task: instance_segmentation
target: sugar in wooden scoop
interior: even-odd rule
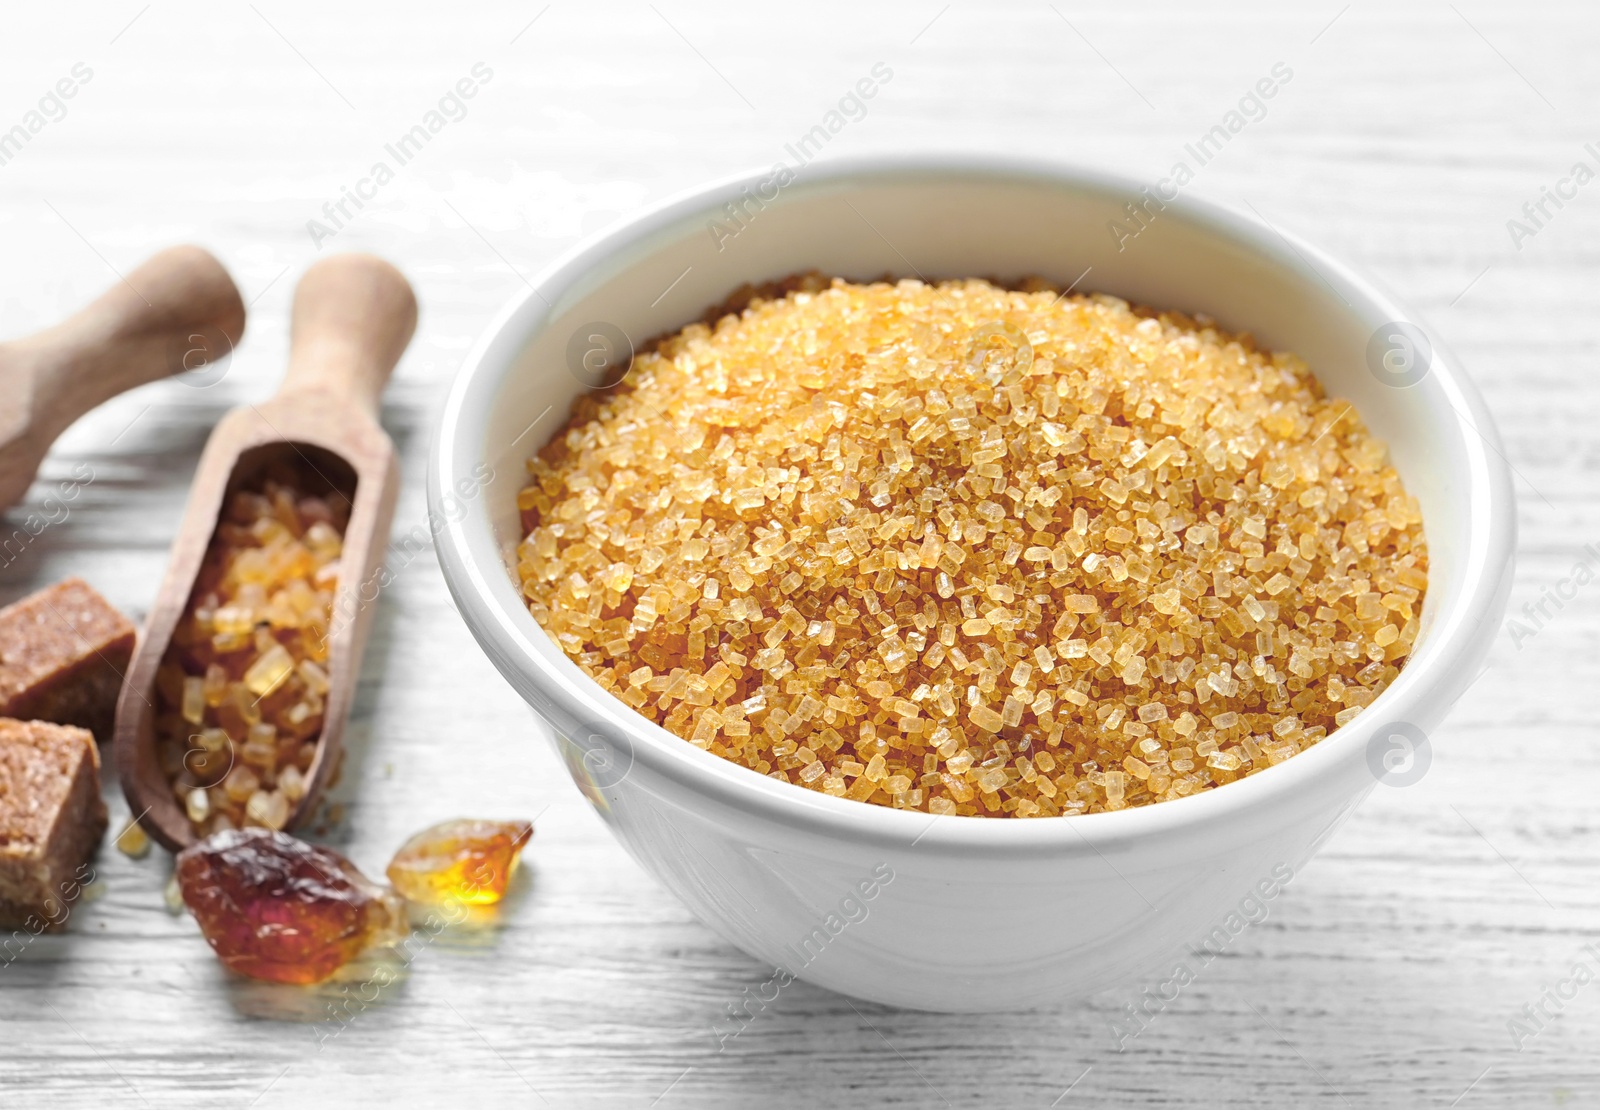
[[[241,489],[231,494],[185,612],[156,676],[158,752],[162,767],[197,834],[204,835],[245,827],[283,828],[306,789],[330,685],[326,666],[333,605],[350,504],[342,495],[311,496],[288,481],[267,480],[260,490]]]
[[[690,743],[775,778],[850,799],[944,814],[1033,817],[1122,809],[1205,791],[1291,758],[1354,717],[1394,679],[1417,638],[1428,564],[1419,508],[1350,404],[1327,398],[1305,363],[1195,318],[1137,309],[1115,298],[1000,289],[983,281],[854,285],[837,280],[761,300],[711,326],[695,323],[638,357],[621,387],[581,398],[567,427],[530,463],[518,570],[532,614],[557,644],[606,690]]]

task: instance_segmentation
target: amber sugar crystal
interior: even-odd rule
[[[980,281],[858,285],[820,280],[660,341],[614,391],[581,397],[569,423],[529,465],[518,570],[531,613],[555,642],[607,691],[692,744],[780,780],[851,799],[942,814],[1035,817],[1120,809],[1206,791],[1294,756],[1358,714],[1395,678],[1417,638],[1428,564],[1419,508],[1350,404],[1326,398],[1309,368],[1292,354],[1266,351],[1201,319],[1139,309],[1107,296],[1062,296],[1040,282],[1014,292]]]
[[[208,549],[197,583],[156,677],[158,757],[176,798],[199,836],[244,827],[282,828],[305,790],[328,693],[328,638],[349,504],[342,496],[309,496],[288,484],[267,480],[260,489],[234,492]]]
[[[405,935],[407,918],[404,901],[388,888],[372,882],[339,853],[267,828],[225,830],[184,850],[177,858],[175,875],[181,895],[219,959],[233,971],[257,979],[296,984],[320,983],[370,947],[395,943]]]
[[[521,851],[534,833],[530,821],[503,822],[464,819],[437,824],[413,836],[400,848],[386,870],[390,882],[408,900],[426,903],[458,902],[476,905],[499,903],[517,866]]]

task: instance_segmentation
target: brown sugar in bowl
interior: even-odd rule
[[[1048,817],[1120,810],[1214,789],[1292,758],[1362,712],[1398,675],[1416,639],[1428,564],[1419,508],[1350,403],[1325,396],[1305,364],[1182,316],[1139,311],[1110,296],[1066,295],[1043,281],[1013,292],[980,280],[856,284],[814,276],[708,325],[695,323],[636,356],[625,383],[581,399],[566,426],[529,462],[517,572],[534,617],[563,651],[623,702],[688,742],[773,778],[839,797],[948,816]]]
[[[938,1010],[1002,1010],[1057,1003],[1156,970],[1215,926],[1249,892],[1289,881],[1386,771],[1396,738],[1426,739],[1476,673],[1505,604],[1514,536],[1514,500],[1488,410],[1438,336],[1381,290],[1311,245],[1187,196],[1170,202],[1131,243],[1108,230],[1140,196],[1138,184],[1080,168],[990,156],[877,156],[810,166],[773,189],[768,172],[715,184],[674,199],[572,250],[501,314],[468,357],[443,413],[429,483],[443,571],[463,617],[496,667],[546,722],[577,783],[634,856],[724,938],[795,976],[876,1002]],[[1076,281],[1127,302],[1211,317],[1224,332],[1250,332],[1260,350],[1291,351],[1313,369],[1327,395],[1351,401],[1420,507],[1428,546],[1427,587],[1410,662],[1360,714],[1296,756],[1228,785],[1153,805],[1030,820],[996,820],[869,805],[780,781],[695,746],[621,703],[551,641],[530,612],[516,577],[526,459],[550,440],[582,391],[612,383],[649,337],[673,333],[742,283],[760,284],[810,269],[864,283],[892,273],[930,283],[989,274],[1005,285],[1036,274],[1065,288]],[[715,234],[748,195],[736,235]]]

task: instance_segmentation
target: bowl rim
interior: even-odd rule
[[[836,839],[900,849],[921,841],[960,854],[1061,855],[1168,837],[1294,803],[1342,763],[1356,758],[1384,724],[1443,716],[1476,677],[1466,671],[1498,627],[1515,543],[1515,507],[1510,474],[1488,406],[1431,326],[1425,328],[1435,349],[1428,377],[1454,411],[1454,426],[1468,463],[1460,496],[1466,506],[1470,544],[1461,562],[1459,603],[1435,616],[1426,654],[1409,662],[1394,682],[1359,717],[1293,758],[1222,787],[1174,800],[1109,812],[1024,820],[934,815],[835,797],[771,778],[686,742],[606,692],[551,643],[520,605],[532,637],[496,598],[490,575],[512,589],[483,497],[468,499],[465,512],[443,512],[450,489],[482,459],[482,433],[495,398],[522,349],[549,320],[553,306],[597,264],[696,214],[710,214],[772,176],[772,167],[732,174],[676,193],[587,237],[557,257],[494,315],[464,358],[439,417],[426,486],[431,514],[444,523],[435,537],[442,573],[465,621],[496,667],[526,701],[525,683],[610,742],[625,736],[633,764],[736,812]],[[1134,179],[1072,162],[990,154],[912,151],[820,159],[796,171],[795,192],[893,179],[1018,181],[1102,193],[1126,200],[1145,187]],[[1315,278],[1357,311],[1363,302],[1383,320],[1423,321],[1375,282],[1290,233],[1211,201],[1181,194],[1165,207],[1278,267]],[[494,557],[486,562],[473,558],[473,531]]]

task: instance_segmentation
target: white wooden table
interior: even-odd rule
[[[79,573],[137,617],[152,599],[200,444],[222,410],[276,388],[294,278],[319,252],[306,227],[479,61],[493,72],[482,92],[321,249],[372,249],[398,262],[418,287],[423,320],[384,405],[407,468],[397,528],[423,522],[425,453],[446,384],[468,344],[524,279],[583,233],[707,176],[774,162],[877,62],[894,76],[828,150],[954,146],[1075,158],[1154,180],[1279,61],[1293,78],[1190,188],[1312,237],[1396,288],[1459,350],[1492,402],[1519,480],[1521,543],[1514,609],[1556,583],[1600,534],[1596,281],[1600,183],[1588,185],[1519,243],[1506,224],[1569,172],[1600,132],[1592,49],[1600,14],[1584,4],[1263,4],[1203,15],[1184,4],[823,3],[754,12],[676,0],[647,4],[362,5],[124,1],[84,5],[8,5],[0,20],[0,132],[81,61],[93,77],[0,171],[0,336],[43,328],[165,243],[198,240],[225,259],[253,304],[248,338],[217,383],[157,383],[107,405],[73,428],[47,463],[34,502],[81,462],[96,476],[71,513],[0,570],[0,602]],[[383,597],[356,708],[343,819],[327,836],[375,874],[404,834],[456,813],[539,816],[525,877],[492,928],[449,931],[335,1037],[324,1019],[339,993],[266,988],[226,977],[188,920],[164,909],[165,854],[133,862],[108,846],[68,935],[38,939],[0,971],[0,1105],[26,1107],[402,1105],[1129,1105],[1532,1106],[1600,1104],[1600,984],[1586,983],[1521,1047],[1507,1024],[1568,975],[1600,931],[1600,761],[1592,697],[1600,679],[1600,589],[1585,587],[1531,640],[1498,635],[1491,667],[1434,739],[1435,763],[1417,786],[1379,791],[1253,927],[1124,1052],[1110,1030],[1123,996],[1031,1014],[967,1017],[888,1011],[798,984],[723,1053],[711,1029],[727,1005],[769,973],[697,923],[612,842],[455,615],[431,555],[414,560]],[[105,786],[116,826],[128,817],[114,780]]]

